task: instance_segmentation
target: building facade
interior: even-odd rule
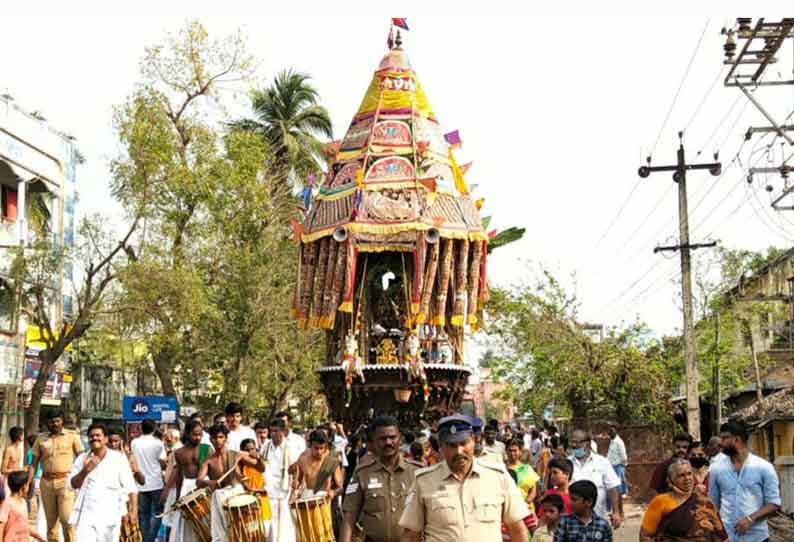
[[[73,138],[52,128],[40,113],[24,111],[8,93],[0,96],[0,404],[2,408],[2,425],[0,433],[4,438],[10,425],[20,423],[23,403],[21,393],[25,377],[35,373],[35,363],[26,368],[26,357],[35,359],[37,330],[29,325],[19,309],[17,290],[20,286],[13,275],[11,265],[19,249],[30,250],[36,236],[47,235],[55,248],[70,248],[74,245],[76,195],[75,172],[79,157]],[[71,265],[64,263],[51,283],[50,317],[55,327],[71,314],[73,302],[68,286],[73,279]],[[62,360],[56,368],[50,403],[58,404],[69,382],[66,360]],[[34,340],[27,340],[32,333]]]
[[[483,418],[494,418],[502,422],[511,422],[516,416],[515,408],[510,402],[504,401],[496,397],[497,393],[505,388],[505,384],[496,381],[492,378],[491,369],[483,367],[478,368],[478,378],[470,378],[470,382],[467,388],[467,397],[473,401],[475,414]]]

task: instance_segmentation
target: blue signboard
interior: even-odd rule
[[[138,421],[149,419],[164,423],[175,423],[178,416],[179,408],[178,402],[176,398],[172,396],[125,396],[123,400],[123,417],[125,422]]]

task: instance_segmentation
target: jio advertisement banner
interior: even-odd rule
[[[125,423],[140,421],[147,419],[151,419],[159,423],[166,424],[175,424],[178,416],[179,406],[176,397],[170,396],[125,396],[123,400],[123,417]]]

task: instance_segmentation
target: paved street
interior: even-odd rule
[[[614,533],[614,542],[637,542],[644,509],[642,506],[631,502],[626,502],[624,505],[624,512],[626,519],[626,523]]]

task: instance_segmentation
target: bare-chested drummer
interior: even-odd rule
[[[203,428],[200,420],[191,419],[186,424],[182,440],[184,445],[174,452],[175,467],[161,494],[161,501],[165,502],[171,488],[176,488],[176,501],[196,489],[199,466],[206,461],[212,450],[210,444],[202,444]],[[174,533],[173,540],[177,542],[198,542],[198,537],[191,525],[181,513],[175,513],[172,529]]]
[[[297,463],[296,474],[293,480],[293,497],[310,497],[321,491],[325,492],[332,499],[341,493],[344,482],[344,472],[337,455],[331,452],[326,432],[319,430],[315,430],[310,433],[309,440],[310,447],[306,453],[302,454]]]
[[[225,425],[215,424],[209,430],[210,439],[215,451],[199,466],[197,487],[207,487],[213,490],[211,513],[211,533],[213,542],[228,542],[228,525],[223,509],[223,505],[228,498],[246,492],[240,482],[238,466],[243,465],[255,466],[260,472],[264,472],[265,466],[261,457],[253,458],[246,453],[229,450],[226,445],[229,431]]]

